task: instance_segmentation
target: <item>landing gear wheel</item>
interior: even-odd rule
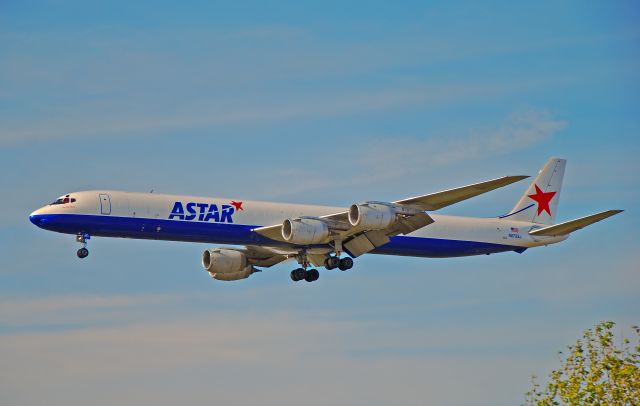
[[[340,259],[337,257],[332,256],[325,259],[325,268],[328,270],[332,270],[338,267],[340,263]]]
[[[318,270],[314,269],[310,269],[312,270],[307,271],[304,279],[308,282],[312,282],[318,280],[319,276],[319,274]]]
[[[82,244],[82,248],[80,248],[77,252],[78,259],[79,258],[86,258],[89,254],[89,252],[87,248],[87,242],[90,238],[90,237],[89,233],[83,232],[82,233],[78,233],[76,236],[76,242],[80,243]]]
[[[78,258],[86,258],[89,254],[89,253],[88,249],[83,247],[78,250],[77,253]]]
[[[291,277],[292,281],[296,282],[302,280],[306,278],[306,276],[307,272],[302,268],[297,268],[291,272]]]
[[[340,259],[339,264],[339,266],[338,266],[341,271],[344,271],[352,268],[353,266],[353,259],[349,257],[345,257],[345,258]]]

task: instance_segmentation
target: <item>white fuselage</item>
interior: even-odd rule
[[[322,216],[345,211],[343,207],[318,206],[218,198],[109,191],[84,191],[69,194],[69,202],[45,206],[31,214],[31,221],[39,227],[64,233],[116,237],[244,245],[283,246],[284,242],[271,240],[252,231],[258,227],[280,224],[286,219],[304,216]],[[376,249],[373,253],[431,257],[441,257],[475,255],[506,251],[522,251],[527,248],[559,242],[568,237],[532,237],[528,232],[538,224],[497,218],[476,218],[440,215],[429,213],[436,222],[405,236],[393,237],[390,243]]]

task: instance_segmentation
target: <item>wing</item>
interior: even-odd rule
[[[577,219],[542,228],[530,231],[529,234],[536,236],[553,236],[566,235],[607,218],[622,212],[624,210],[610,210],[584,217]]]
[[[291,252],[282,250],[272,249],[267,247],[253,246],[246,246],[243,248],[237,249],[246,255],[250,264],[255,266],[264,267],[270,267],[286,260],[290,257]]]
[[[395,204],[409,205],[420,208],[424,211],[433,211],[476,196],[498,188],[503,187],[515,182],[528,178],[528,176],[506,176],[504,177],[483,182],[439,192],[396,201]]]
[[[282,247],[246,246],[242,248],[226,248],[236,250],[244,253],[247,257],[250,264],[258,267],[267,268],[298,256],[300,252],[299,248],[295,247]],[[330,246],[312,248],[306,250],[307,259],[315,266],[322,266],[329,253],[333,251]]]
[[[330,235],[325,240],[317,243],[327,243],[331,242],[342,244],[352,256],[356,257],[374,249],[389,242],[389,237],[400,234],[408,234],[435,222],[425,211],[436,210],[524,179],[529,176],[509,176],[487,181],[444,191],[396,201],[388,203],[378,202],[369,202],[361,204],[361,206],[383,206],[391,208],[395,214],[394,220],[382,228],[355,226],[349,220],[349,210],[316,218],[326,223],[330,231]],[[283,237],[282,224],[257,228],[252,231],[276,241],[292,243]]]

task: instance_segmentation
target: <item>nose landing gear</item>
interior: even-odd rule
[[[90,254],[89,253],[88,249],[83,247],[78,250],[77,253],[78,258],[82,258],[81,259],[86,257]]]
[[[76,236],[76,241],[83,244],[82,248],[78,249],[77,254],[78,258],[82,258],[81,259],[85,258],[89,255],[89,251],[87,248],[87,240],[89,240],[91,236],[87,233],[81,233]]]

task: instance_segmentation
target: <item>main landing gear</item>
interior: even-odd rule
[[[89,251],[87,248],[87,240],[89,240],[91,236],[87,233],[81,233],[76,236],[76,241],[83,244],[82,248],[78,249],[77,254],[78,258],[82,258],[81,259],[85,258],[89,255]]]
[[[319,276],[319,273],[317,269],[313,269],[307,270],[303,268],[297,268],[291,272],[291,279],[295,282],[303,280],[303,279],[308,282],[312,282],[318,280]]]
[[[307,269],[310,265],[307,255],[306,251],[301,251],[297,256],[298,263],[302,266],[301,267],[293,270],[290,275],[293,282],[297,282],[303,280],[309,282],[313,282],[319,279],[319,273],[317,269]]]
[[[294,269],[290,275],[292,280],[295,282],[303,280],[310,282],[316,281],[319,277],[319,273],[317,269],[308,269],[310,266],[306,251],[301,251],[296,256],[297,260],[301,267]],[[354,263],[353,259],[349,257],[340,258],[340,251],[336,249],[335,255],[329,256],[324,260],[325,269],[330,270],[338,268],[343,271],[353,268]]]
[[[325,268],[328,270],[332,270],[337,268],[343,271],[353,268],[354,263],[353,258],[347,257],[341,259],[334,256],[329,256],[325,261]],[[318,280],[319,276],[319,273],[317,269],[305,269],[303,266],[292,271],[291,272],[291,279],[296,282],[298,281],[305,280],[308,282],[312,282]],[[308,263],[305,265],[308,267]],[[304,262],[302,265],[305,266]]]
[[[336,239],[334,242],[334,249],[335,255],[326,258],[324,263],[326,270],[332,270],[337,268],[343,271],[347,270],[352,268],[354,264],[353,259],[349,257],[340,258],[342,251],[342,240]]]
[[[354,264],[353,259],[349,257],[346,257],[341,259],[334,256],[329,256],[325,261],[325,268],[328,270],[332,270],[337,268],[343,271],[347,270],[352,268]]]

